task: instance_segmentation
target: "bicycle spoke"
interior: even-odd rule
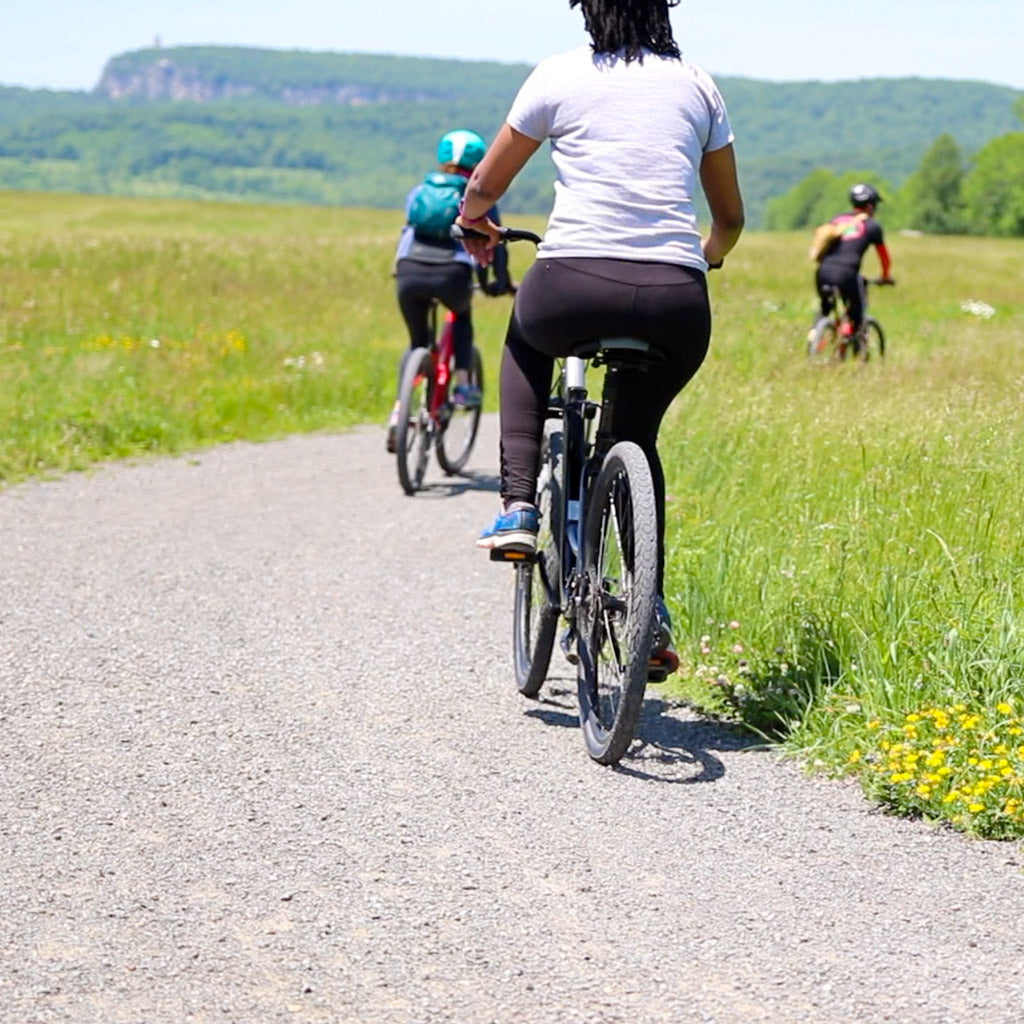
[[[439,464],[446,474],[451,475],[462,472],[469,458],[478,432],[481,410],[479,405],[469,408],[456,406],[450,400],[442,407],[437,438],[437,451]],[[480,353],[473,348],[471,367],[469,373],[469,383],[483,392],[483,368]]]

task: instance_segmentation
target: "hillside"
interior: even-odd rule
[[[397,207],[409,186],[429,165],[437,135],[452,125],[466,125],[492,136],[529,69],[527,65],[220,47],[183,47],[134,51],[112,58],[91,94],[0,88],[0,187],[65,190],[151,196],[188,196]],[[897,184],[909,175],[937,134],[949,130],[967,154],[1017,125],[1013,107],[1018,91],[984,83],[894,78],[841,83],[775,83],[725,77],[718,79],[734,122],[745,197],[755,226],[766,200],[785,191],[817,166],[839,171],[860,167]],[[539,154],[515,184],[505,205],[508,212],[544,211],[549,203],[552,170],[549,159]]]

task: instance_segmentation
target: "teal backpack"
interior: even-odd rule
[[[450,240],[450,230],[458,213],[458,207],[464,193],[466,181],[462,176],[440,172],[431,172],[416,190],[411,201],[407,222],[412,225],[418,238],[434,241]]]

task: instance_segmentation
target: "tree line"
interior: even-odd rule
[[[791,230],[823,223],[845,206],[847,190],[856,181],[870,181],[884,195],[883,215],[888,226],[938,234],[974,234],[1024,238],[1024,131],[1015,131],[993,138],[968,159],[952,134],[945,132],[939,135],[925,153],[917,169],[897,188],[870,170],[853,170],[838,174],[819,167],[782,196],[768,202],[765,212],[765,225],[768,229]],[[1024,98],[1016,104],[1017,115],[1024,122]]]
[[[220,47],[181,47],[132,51],[110,61],[96,90],[90,93],[0,88],[0,188],[47,189],[102,193],[372,206],[399,209],[407,190],[431,168],[438,136],[452,127],[468,127],[493,138],[530,67],[523,65]],[[883,182],[890,193],[909,184],[929,146],[942,133],[950,134],[965,166],[963,215],[970,226],[983,224],[969,210],[985,167],[1012,160],[1012,146],[994,144],[1018,125],[1013,108],[1021,93],[986,83],[911,79],[778,83],[719,77],[735,130],[742,185],[751,227],[797,225],[817,205],[825,206],[850,168],[871,168],[856,175]],[[514,184],[503,207],[507,214],[544,212],[550,207],[554,170],[545,146]],[[203,100],[171,100],[174,85],[198,84]],[[325,100],[323,96],[361,90],[358,101]],[[1004,222],[1006,215],[991,213],[988,221]]]

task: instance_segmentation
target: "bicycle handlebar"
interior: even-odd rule
[[[529,241],[539,246],[542,237],[531,231],[502,226],[498,229],[501,240],[505,242],[524,241]],[[487,236],[480,232],[464,228],[457,224],[453,224],[450,230],[450,234],[453,239],[460,240],[464,238],[486,238]]]
[[[541,237],[534,232],[524,229],[518,229],[502,226],[498,228],[502,242],[529,241],[536,245],[541,244]],[[450,230],[450,237],[459,240],[466,238],[487,238],[485,234],[453,224]],[[724,259],[712,264],[707,265],[709,270],[721,269],[724,263]],[[873,283],[895,284],[893,280],[879,281]]]

